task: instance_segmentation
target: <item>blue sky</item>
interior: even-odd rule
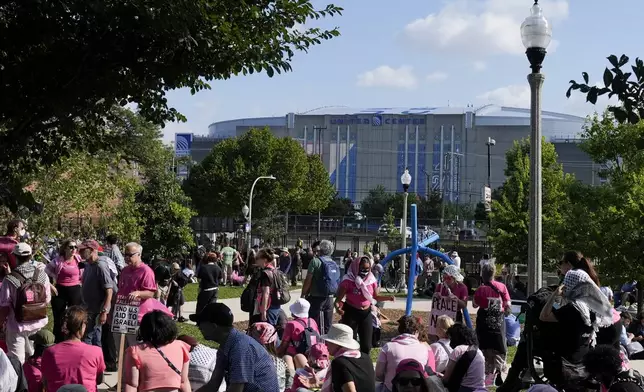
[[[187,123],[168,123],[164,131],[165,140],[172,140],[175,132],[207,133],[207,126],[213,122],[245,117],[283,115],[329,105],[342,105],[355,107],[451,106],[480,105],[490,103],[523,107],[529,105],[529,93],[526,75],[530,70],[521,41],[519,27],[532,5],[532,0],[406,0],[397,2],[389,0],[339,0],[334,3],[344,8],[343,15],[310,25],[322,27],[340,27],[341,36],[312,48],[309,53],[298,53],[292,64],[293,72],[270,78],[264,74],[237,77],[212,83],[212,90],[191,95],[187,90],[172,91],[168,97],[169,103],[188,117]],[[644,5],[640,0],[614,0],[610,2],[595,0],[540,0],[544,13],[553,26],[553,39],[543,70],[545,77],[543,109],[579,115],[585,115],[604,108],[608,101],[603,100],[595,107],[584,102],[581,96],[565,99],[569,79],[581,79],[581,71],[589,72],[592,83],[599,82],[609,54],[627,54],[633,59],[642,52],[637,31]],[[328,2],[313,0],[314,5],[322,6]]]

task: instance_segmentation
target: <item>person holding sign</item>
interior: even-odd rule
[[[486,386],[493,386],[496,377],[496,386],[502,385],[501,373],[506,365],[506,353],[507,353],[504,316],[511,314],[511,299],[506,286],[502,283],[494,280],[496,270],[494,263],[482,264],[481,271],[482,285],[476,290],[473,300],[473,306],[478,308],[476,329],[479,346],[485,357]]]
[[[460,271],[460,269],[454,265],[449,265],[444,268],[442,273],[443,277],[443,282],[437,285],[433,301],[438,297],[452,297],[456,298],[458,307],[455,318],[456,322],[462,322],[463,318],[462,309],[466,308],[469,295],[467,286],[463,282],[464,278]],[[436,307],[433,302],[432,306],[433,310]],[[434,334],[432,333],[430,327],[430,334]],[[430,326],[435,324],[430,323]]]

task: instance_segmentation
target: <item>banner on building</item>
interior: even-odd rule
[[[193,140],[193,134],[175,134],[175,156],[179,157],[191,155],[191,148]]]
[[[486,186],[482,188],[482,203],[484,204],[486,213],[491,211],[491,203],[492,199],[491,194],[492,196],[491,188]]]

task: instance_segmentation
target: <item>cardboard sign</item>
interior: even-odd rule
[[[112,328],[112,332],[115,332],[125,334],[136,334],[139,326],[138,317],[140,302],[139,300],[132,301],[126,296],[119,295],[116,302],[113,315]]]
[[[431,335],[436,335],[436,325],[438,317],[442,315],[445,315],[455,320],[458,310],[458,298],[454,296],[447,296],[435,295],[432,301],[432,309],[429,316],[428,333]]]

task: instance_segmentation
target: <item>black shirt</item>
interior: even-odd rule
[[[222,277],[222,271],[220,267],[215,263],[208,264],[201,264],[197,277],[200,279],[200,289],[205,290],[210,289],[214,287],[218,287],[219,281]]]
[[[375,373],[373,365],[369,356],[363,353],[360,358],[336,357],[331,363],[332,388],[334,392],[342,392],[342,386],[349,382],[354,382],[356,390],[363,392],[375,392]]]
[[[581,314],[576,310],[572,304],[568,304],[560,308],[553,310],[554,315],[558,321],[559,327],[558,342],[555,346],[556,354],[561,356],[573,363],[580,363],[584,355],[590,350],[590,337],[594,327],[585,325]],[[594,314],[591,313],[591,321],[594,321]]]

